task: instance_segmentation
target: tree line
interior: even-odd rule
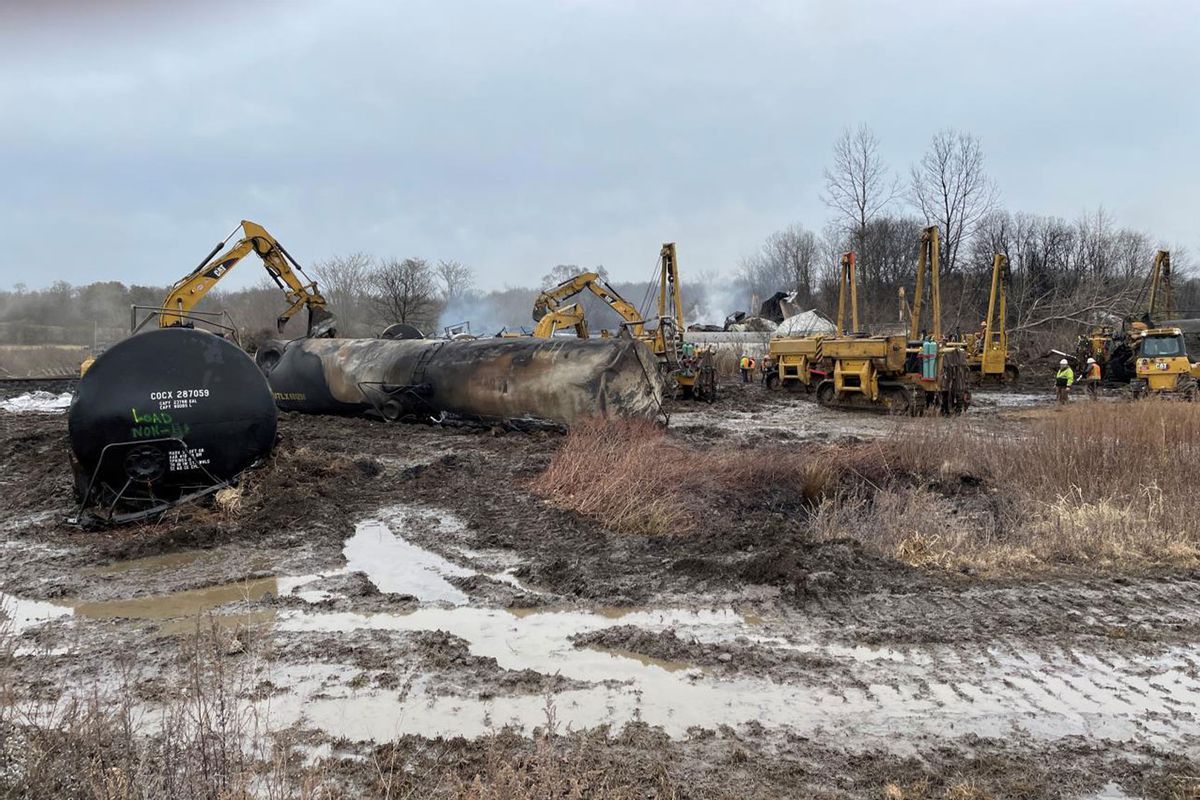
[[[403,321],[428,334],[441,334],[449,327],[468,322],[473,333],[484,335],[533,329],[532,307],[537,294],[583,271],[576,264],[557,264],[542,277],[540,285],[483,290],[476,287],[474,270],[460,261],[444,259],[432,261],[420,257],[380,259],[362,252],[320,260],[305,269],[337,317],[339,335],[353,337],[377,335],[390,324]],[[134,315],[139,322],[151,309],[159,306],[169,291],[169,286],[129,285],[113,280],[76,286],[60,280],[46,289],[30,289],[21,283],[0,292],[0,342],[14,344],[109,344],[126,336],[132,326],[131,306],[144,307]],[[254,287],[234,290],[213,288],[196,309],[223,315],[244,337],[257,340],[275,337],[275,320],[285,306],[283,294],[265,275]],[[698,283],[689,283],[686,290],[688,319],[718,317],[726,313],[708,301],[712,290]],[[582,303],[594,330],[618,328],[619,318],[593,295],[584,292],[572,301]],[[613,281],[615,291],[641,307],[646,302],[655,282]],[[303,335],[303,311],[284,334],[289,337]],[[610,276],[603,266],[591,267],[607,282]],[[256,265],[247,263],[241,269],[254,269]]]
[[[737,265],[733,275],[683,273],[686,321],[719,324],[734,310],[756,311],[753,299],[764,300],[779,291],[795,292],[798,304],[831,315],[836,307],[840,253],[856,251],[862,320],[870,329],[902,322],[898,289],[912,289],[921,229],[932,224],[940,228],[943,325],[948,330],[975,328],[987,304],[993,253],[1007,256],[1009,325],[1019,333],[1046,329],[1062,336],[1065,328],[1092,324],[1103,314],[1135,312],[1155,250],[1163,245],[1149,233],[1122,226],[1101,208],[1072,220],[1006,209],[988,172],[981,142],[972,134],[949,130],[939,132],[903,176],[884,161],[879,140],[867,126],[845,130],[835,142],[824,176],[823,200],[832,216],[817,230],[798,222],[774,233]],[[530,312],[536,294],[581,271],[575,264],[558,264],[542,277],[541,285],[480,290],[471,267],[454,259],[380,258],[359,251],[314,262],[309,270],[339,321],[341,336],[371,336],[393,322],[407,322],[430,334],[467,321],[476,334],[531,328]],[[157,306],[169,287],[100,282],[77,287],[61,281],[36,291],[19,284],[0,293],[0,342],[101,344],[115,340],[130,330],[130,305]],[[211,291],[199,308],[224,313],[247,335],[270,336],[284,301],[278,288],[265,277],[250,289]],[[1175,307],[1185,314],[1200,307],[1200,281],[1189,276],[1188,253],[1172,248]],[[614,289],[650,314],[655,276],[642,281],[613,281]],[[593,328],[615,328],[619,320],[596,297],[579,296]],[[292,337],[302,333],[301,323],[293,321]],[[592,268],[607,280],[605,268]]]
[[[879,139],[868,127],[845,130],[836,141],[824,177],[823,201],[833,214],[819,232],[798,223],[774,233],[740,263],[736,278],[743,292],[766,296],[779,290],[797,293],[799,303],[829,312],[836,307],[840,253],[855,250],[862,317],[871,326],[900,323],[899,288],[912,291],[921,229],[937,224],[941,237],[941,274],[944,324],[950,329],[974,329],[987,305],[994,253],[1007,256],[1009,325],[1019,332],[1092,324],[1106,313],[1133,313],[1144,298],[1145,283],[1156,249],[1165,246],[1148,233],[1120,225],[1101,208],[1072,220],[1004,209],[996,183],[988,176],[981,140],[966,132],[947,130],[935,134],[926,151],[902,176],[883,161]],[[1179,248],[1172,248],[1175,307],[1185,314],[1200,307],[1200,282],[1190,276],[1188,254]]]

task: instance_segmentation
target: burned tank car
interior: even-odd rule
[[[82,505],[150,509],[227,481],[270,452],[275,440],[278,414],[268,383],[249,355],[229,341],[206,331],[183,328],[166,328],[136,335],[120,342],[99,356],[81,379],[67,417],[77,494]]]
[[[301,339],[289,343],[269,342],[258,351],[258,364],[267,375],[280,409],[310,413],[364,414],[392,419],[449,415],[464,419],[507,422],[517,425],[536,422],[570,426],[579,418],[594,415],[653,417],[662,410],[663,385],[652,351],[641,342],[621,339],[523,338],[495,338],[474,340],[382,339]]]

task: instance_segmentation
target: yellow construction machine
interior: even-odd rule
[[[1146,305],[1138,320],[1136,312],[1128,317],[1120,329],[1110,326],[1099,326],[1079,338],[1076,357],[1082,368],[1088,358],[1094,358],[1101,366],[1106,383],[1128,383],[1134,397],[1154,396],[1180,396],[1191,400],[1196,396],[1200,365],[1191,362],[1181,328],[1160,324],[1172,315],[1170,251],[1158,250],[1144,285]]]
[[[819,333],[810,335],[773,337],[768,344],[768,355],[770,370],[764,379],[768,388],[782,387],[794,391],[812,392],[817,382],[828,374],[827,364],[823,364],[824,358],[822,343],[829,335]],[[847,251],[840,258],[839,294],[835,337],[856,333],[859,329],[856,272],[856,253]],[[846,328],[848,315],[850,328]]]
[[[1149,294],[1146,312],[1141,323],[1134,323],[1130,336],[1135,375],[1129,385],[1135,398],[1152,395],[1161,396],[1175,395],[1191,400],[1197,395],[1197,380],[1200,376],[1200,363],[1191,363],[1182,331],[1179,327],[1156,324],[1156,320],[1172,317],[1170,251],[1158,250],[1155,256],[1149,279]]]
[[[589,338],[589,329],[580,304],[562,304],[585,290],[597,296],[620,317],[622,329],[631,337],[647,344],[655,354],[664,375],[670,377],[683,395],[713,402],[716,391],[716,374],[711,351],[683,342],[684,322],[675,242],[662,244],[658,264],[657,316],[653,327],[648,327],[647,315],[623,297],[594,271],[581,273],[540,294],[534,302],[535,337],[548,338],[561,328],[574,327],[579,338]]]
[[[560,330],[574,328],[578,338],[589,339],[589,331],[582,307],[578,304],[571,304],[562,307],[547,311],[536,323],[532,336],[536,338],[551,338]]]
[[[822,358],[832,371],[816,385],[817,402],[826,407],[874,410],[897,414],[919,414],[929,411],[960,413],[970,405],[966,354],[962,347],[946,342],[942,334],[940,290],[940,239],[938,227],[924,229],[922,234],[908,335],[870,336],[855,333],[824,338],[821,342]],[[930,316],[929,326],[925,328],[922,318],[927,272],[929,276]]]
[[[1007,320],[1006,289],[1008,270],[1007,256],[997,253],[994,257],[987,315],[979,331],[965,335],[962,342],[971,376],[982,382],[1014,383],[1019,377],[1019,369],[1007,344]]]
[[[258,255],[271,278],[285,293],[289,306],[277,319],[277,329],[281,334],[289,320],[303,308],[308,308],[307,337],[331,337],[335,335],[336,318],[326,307],[326,301],[318,292],[316,283],[307,277],[300,266],[276,239],[261,226],[249,220],[243,220],[226,239],[216,245],[194,270],[174,284],[158,312],[160,327],[191,326],[195,307],[212,288],[243,258],[252,252]],[[226,251],[217,255],[239,229],[245,235]]]

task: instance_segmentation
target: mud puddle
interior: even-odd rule
[[[408,693],[356,691],[300,669],[272,678],[292,691],[272,700],[272,725],[306,724],[354,740],[381,739],[404,733],[476,737],[509,725],[528,733],[545,722],[548,702],[553,704],[558,721],[573,729],[642,720],[680,738],[691,728],[754,723],[803,735],[832,735],[850,742],[904,753],[923,737],[1027,735],[1048,740],[1069,736],[1147,743],[1196,753],[1200,688],[1193,665],[1196,654],[1186,647],[1145,662],[1078,654],[988,653],[972,661],[950,646],[905,649],[816,647],[758,634],[745,618],[733,611],[659,610],[621,611],[619,621],[654,633],[667,630],[684,641],[738,641],[781,650],[818,650],[831,667],[779,682],[769,675],[729,675],[692,664],[616,649],[577,648],[569,637],[612,626],[615,616],[585,611],[547,611],[515,614],[500,609],[421,608],[406,614],[285,614],[276,621],[279,632],[443,631],[468,641],[471,654],[493,658],[501,669],[528,670],[590,684],[546,695],[476,697],[429,691],[428,676],[414,675]]]
[[[469,599],[466,593],[447,580],[451,577],[468,577],[477,573],[428,550],[418,547],[392,530],[405,516],[398,510],[394,510],[382,519],[371,519],[358,523],[355,533],[344,545],[343,552],[346,559],[346,570],[363,572],[380,592],[415,596],[423,601],[465,605]],[[435,517],[431,512],[424,512],[426,522]],[[409,516],[416,512],[406,509]]]
[[[0,592],[0,628],[5,628],[10,632],[17,635],[31,628],[73,614],[71,608],[44,601],[24,599]]]

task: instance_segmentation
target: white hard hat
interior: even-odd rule
[[[1067,366],[1068,364],[1068,360],[1064,358],[1059,362],[1060,366]]]
[[[1095,364],[1096,362],[1094,358],[1088,358],[1087,361],[1088,364]]]

